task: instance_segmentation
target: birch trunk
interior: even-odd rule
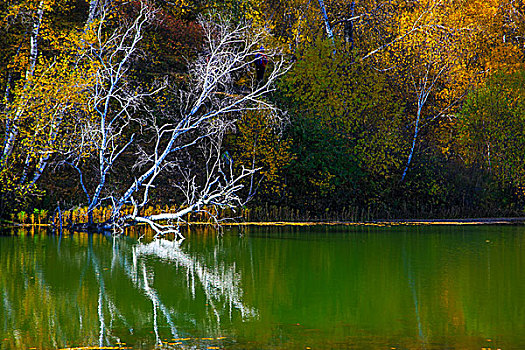
[[[25,74],[25,83],[22,91],[25,91],[31,83],[31,81],[38,58],[38,39],[43,16],[44,11],[43,0],[40,0],[32,25],[30,37],[30,47],[29,64]],[[6,134],[7,136],[4,142],[4,146],[0,160],[0,169],[3,169],[7,165],[8,159],[11,155],[15,146],[16,139],[18,135],[19,129],[17,124],[19,119],[25,111],[25,105],[19,105],[14,113],[14,115],[6,121],[7,126]]]

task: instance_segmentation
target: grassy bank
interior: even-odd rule
[[[525,217],[518,216],[508,217],[487,217],[455,218],[377,219],[372,216],[370,211],[360,210],[353,208],[334,214],[327,210],[313,215],[307,211],[303,212],[287,208],[273,206],[246,208],[235,211],[228,209],[209,207],[202,211],[185,216],[182,225],[215,225],[221,219],[221,225],[228,226],[312,226],[316,225],[367,226],[423,225],[482,225],[511,224],[518,225],[525,224]],[[51,217],[46,210],[36,210],[30,215],[24,212],[12,215],[11,220],[1,220],[0,225],[4,227],[59,227],[61,219],[63,226],[87,222],[87,207],[80,207],[62,212],[56,212]],[[165,212],[178,212],[182,207],[157,205],[143,209],[139,214],[143,216],[155,215]],[[111,217],[111,207],[95,209],[93,216],[95,222],[104,222]],[[123,208],[123,215],[132,213],[132,207]]]

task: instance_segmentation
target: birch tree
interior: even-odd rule
[[[257,170],[244,168],[236,173],[231,162],[222,155],[222,139],[227,132],[234,130],[237,116],[242,112],[252,110],[267,110],[269,115],[279,116],[277,109],[264,97],[273,90],[275,81],[286,72],[287,66],[280,52],[266,49],[265,54],[270,62],[264,82],[257,83],[253,74],[254,63],[267,37],[264,31],[253,31],[244,23],[234,24],[222,17],[202,17],[199,22],[205,37],[205,44],[199,57],[189,64],[188,75],[178,85],[165,80],[149,90],[130,80],[129,71],[134,59],[139,53],[139,45],[146,27],[155,17],[155,9],[142,2],[135,18],[121,25],[109,35],[104,32],[105,13],[101,14],[97,26],[93,28],[96,38],[91,44],[90,54],[98,63],[95,82],[91,89],[91,102],[94,118],[83,127],[87,147],[95,148],[98,160],[97,185],[90,189],[85,183],[79,155],[72,154],[71,164],[79,173],[79,179],[88,201],[88,226],[107,229],[135,223],[147,223],[159,234],[174,232],[180,235],[178,225],[188,213],[205,210],[207,206],[237,206],[244,203],[238,193],[244,187],[243,180]],[[185,199],[181,211],[150,216],[139,215],[147,204],[160,176],[168,176],[174,180],[174,189]],[[115,190],[113,173],[120,171],[117,164],[124,154],[135,159],[133,163],[126,162],[127,171],[131,167],[133,177],[123,190]],[[100,225],[94,225],[92,211],[102,204],[113,206],[111,221]],[[161,108],[158,103],[151,103],[161,92],[170,97],[170,104]],[[133,204],[133,215],[121,215],[122,207]]]
[[[205,36],[205,51],[190,67],[188,85],[179,91],[181,100],[178,114],[171,115],[167,123],[161,125],[153,124],[156,137],[153,153],[142,152],[136,165],[140,175],[115,202],[115,219],[124,204],[132,202],[135,208],[134,214],[121,219],[147,223],[159,234],[174,232],[180,235],[177,224],[190,212],[206,210],[206,206],[226,206],[234,208],[244,203],[238,192],[244,187],[243,180],[247,179],[258,169],[242,168],[238,173],[234,170],[233,161],[222,155],[222,141],[225,134],[234,128],[238,117],[243,112],[254,110],[265,110],[269,118],[279,119],[279,111],[264,98],[273,90],[275,81],[286,72],[288,67],[281,53],[270,49],[264,50],[269,62],[267,76],[263,82],[257,83],[252,72],[254,64],[267,35],[264,31],[252,32],[248,26],[242,23],[235,25],[219,17],[215,19],[201,18],[200,22]],[[175,213],[166,213],[145,217],[138,214],[139,210],[148,202],[150,190],[159,174],[170,169],[181,178],[176,187],[185,198],[185,208]],[[182,152],[193,147],[198,147],[202,153],[200,171],[197,166],[192,168],[180,163]],[[248,74],[250,78],[245,86],[240,87],[237,81]]]
[[[15,160],[12,156],[15,148],[19,140],[20,126],[22,117],[26,109],[27,103],[14,103],[13,100],[18,97],[23,101],[28,99],[27,93],[30,89],[31,82],[33,77],[38,55],[38,40],[44,12],[44,1],[26,4],[22,6],[7,9],[7,21],[11,20],[12,22],[19,21],[26,22],[27,29],[30,33],[28,43],[28,54],[23,56],[25,71],[21,75],[19,86],[21,86],[19,96],[15,95],[18,91],[12,91],[13,79],[13,73],[8,72],[7,80],[4,92],[3,101],[3,107],[0,111],[2,118],[1,130],[0,134],[1,138],[0,153],[0,181],[3,185],[3,191],[15,193],[21,191],[21,186],[14,181],[10,181],[9,177],[13,175],[9,170],[13,168]],[[20,49],[17,50],[15,60],[21,56]],[[25,43],[21,43],[20,47]]]
[[[37,183],[49,163],[51,157],[61,146],[74,138],[74,133],[64,131],[72,126],[68,115],[77,114],[69,112],[84,110],[85,101],[83,92],[90,75],[88,65],[81,68],[83,53],[79,50],[83,39],[82,33],[61,31],[57,24],[61,19],[55,11],[55,7],[65,5],[67,1],[44,0],[40,1],[29,0],[7,5],[5,9],[5,17],[1,24],[5,42],[11,47],[5,47],[2,53],[2,60],[6,65],[1,73],[5,74],[2,103],[0,107],[0,197],[10,205],[30,199],[33,194],[38,193]],[[23,29],[27,32],[22,35]]]
[[[88,88],[90,97],[89,108],[92,115],[81,128],[82,142],[74,145],[68,153],[67,163],[79,172],[79,181],[87,197],[89,222],[93,222],[92,213],[94,208],[101,204],[101,196],[106,185],[108,174],[121,154],[133,143],[135,134],[128,135],[127,130],[133,121],[133,115],[143,98],[153,93],[130,88],[130,81],[127,76],[130,65],[137,54],[138,46],[146,26],[152,21],[155,15],[155,10],[146,3],[141,2],[136,16],[130,19],[122,18],[120,24],[114,29],[107,30],[110,17],[115,15],[112,8],[108,6],[102,7],[99,11],[99,18],[91,24],[87,24],[89,30],[92,34],[92,40],[86,42],[86,56],[96,64],[93,84]],[[98,160],[98,183],[93,190],[89,191],[84,182],[83,172],[80,165],[86,149],[96,153]]]

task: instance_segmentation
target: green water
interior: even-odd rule
[[[135,238],[80,234],[55,235],[44,232],[7,232],[0,236],[0,349],[33,348],[43,349],[88,346],[123,346],[136,348],[236,349],[525,349],[525,246],[525,226],[398,227],[343,227],[249,228],[240,235],[234,228],[220,237],[210,232],[191,231],[180,245],[166,240],[138,242]]]

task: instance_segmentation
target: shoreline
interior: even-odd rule
[[[232,226],[236,225],[245,226],[320,226],[324,225],[329,226],[391,226],[414,225],[499,225],[525,225],[525,217],[513,217],[511,218],[478,218],[456,219],[407,219],[385,220],[379,220],[364,222],[328,221],[330,222],[315,221],[307,222],[288,222],[284,221],[270,222],[251,222],[225,223],[221,225],[228,226]],[[193,224],[208,224],[206,223],[190,223]]]
[[[310,221],[300,222],[282,221],[260,222],[223,222],[219,226],[387,226],[406,226],[429,225],[445,225],[449,226],[474,225],[525,225],[525,217],[513,217],[509,218],[477,218],[455,219],[406,219],[384,220],[379,220],[364,222],[330,221]],[[0,228],[20,228],[43,227],[51,227],[51,224],[36,224],[0,223]],[[216,224],[208,222],[191,222],[180,226],[193,226],[191,225],[202,226],[209,225],[213,226]]]

